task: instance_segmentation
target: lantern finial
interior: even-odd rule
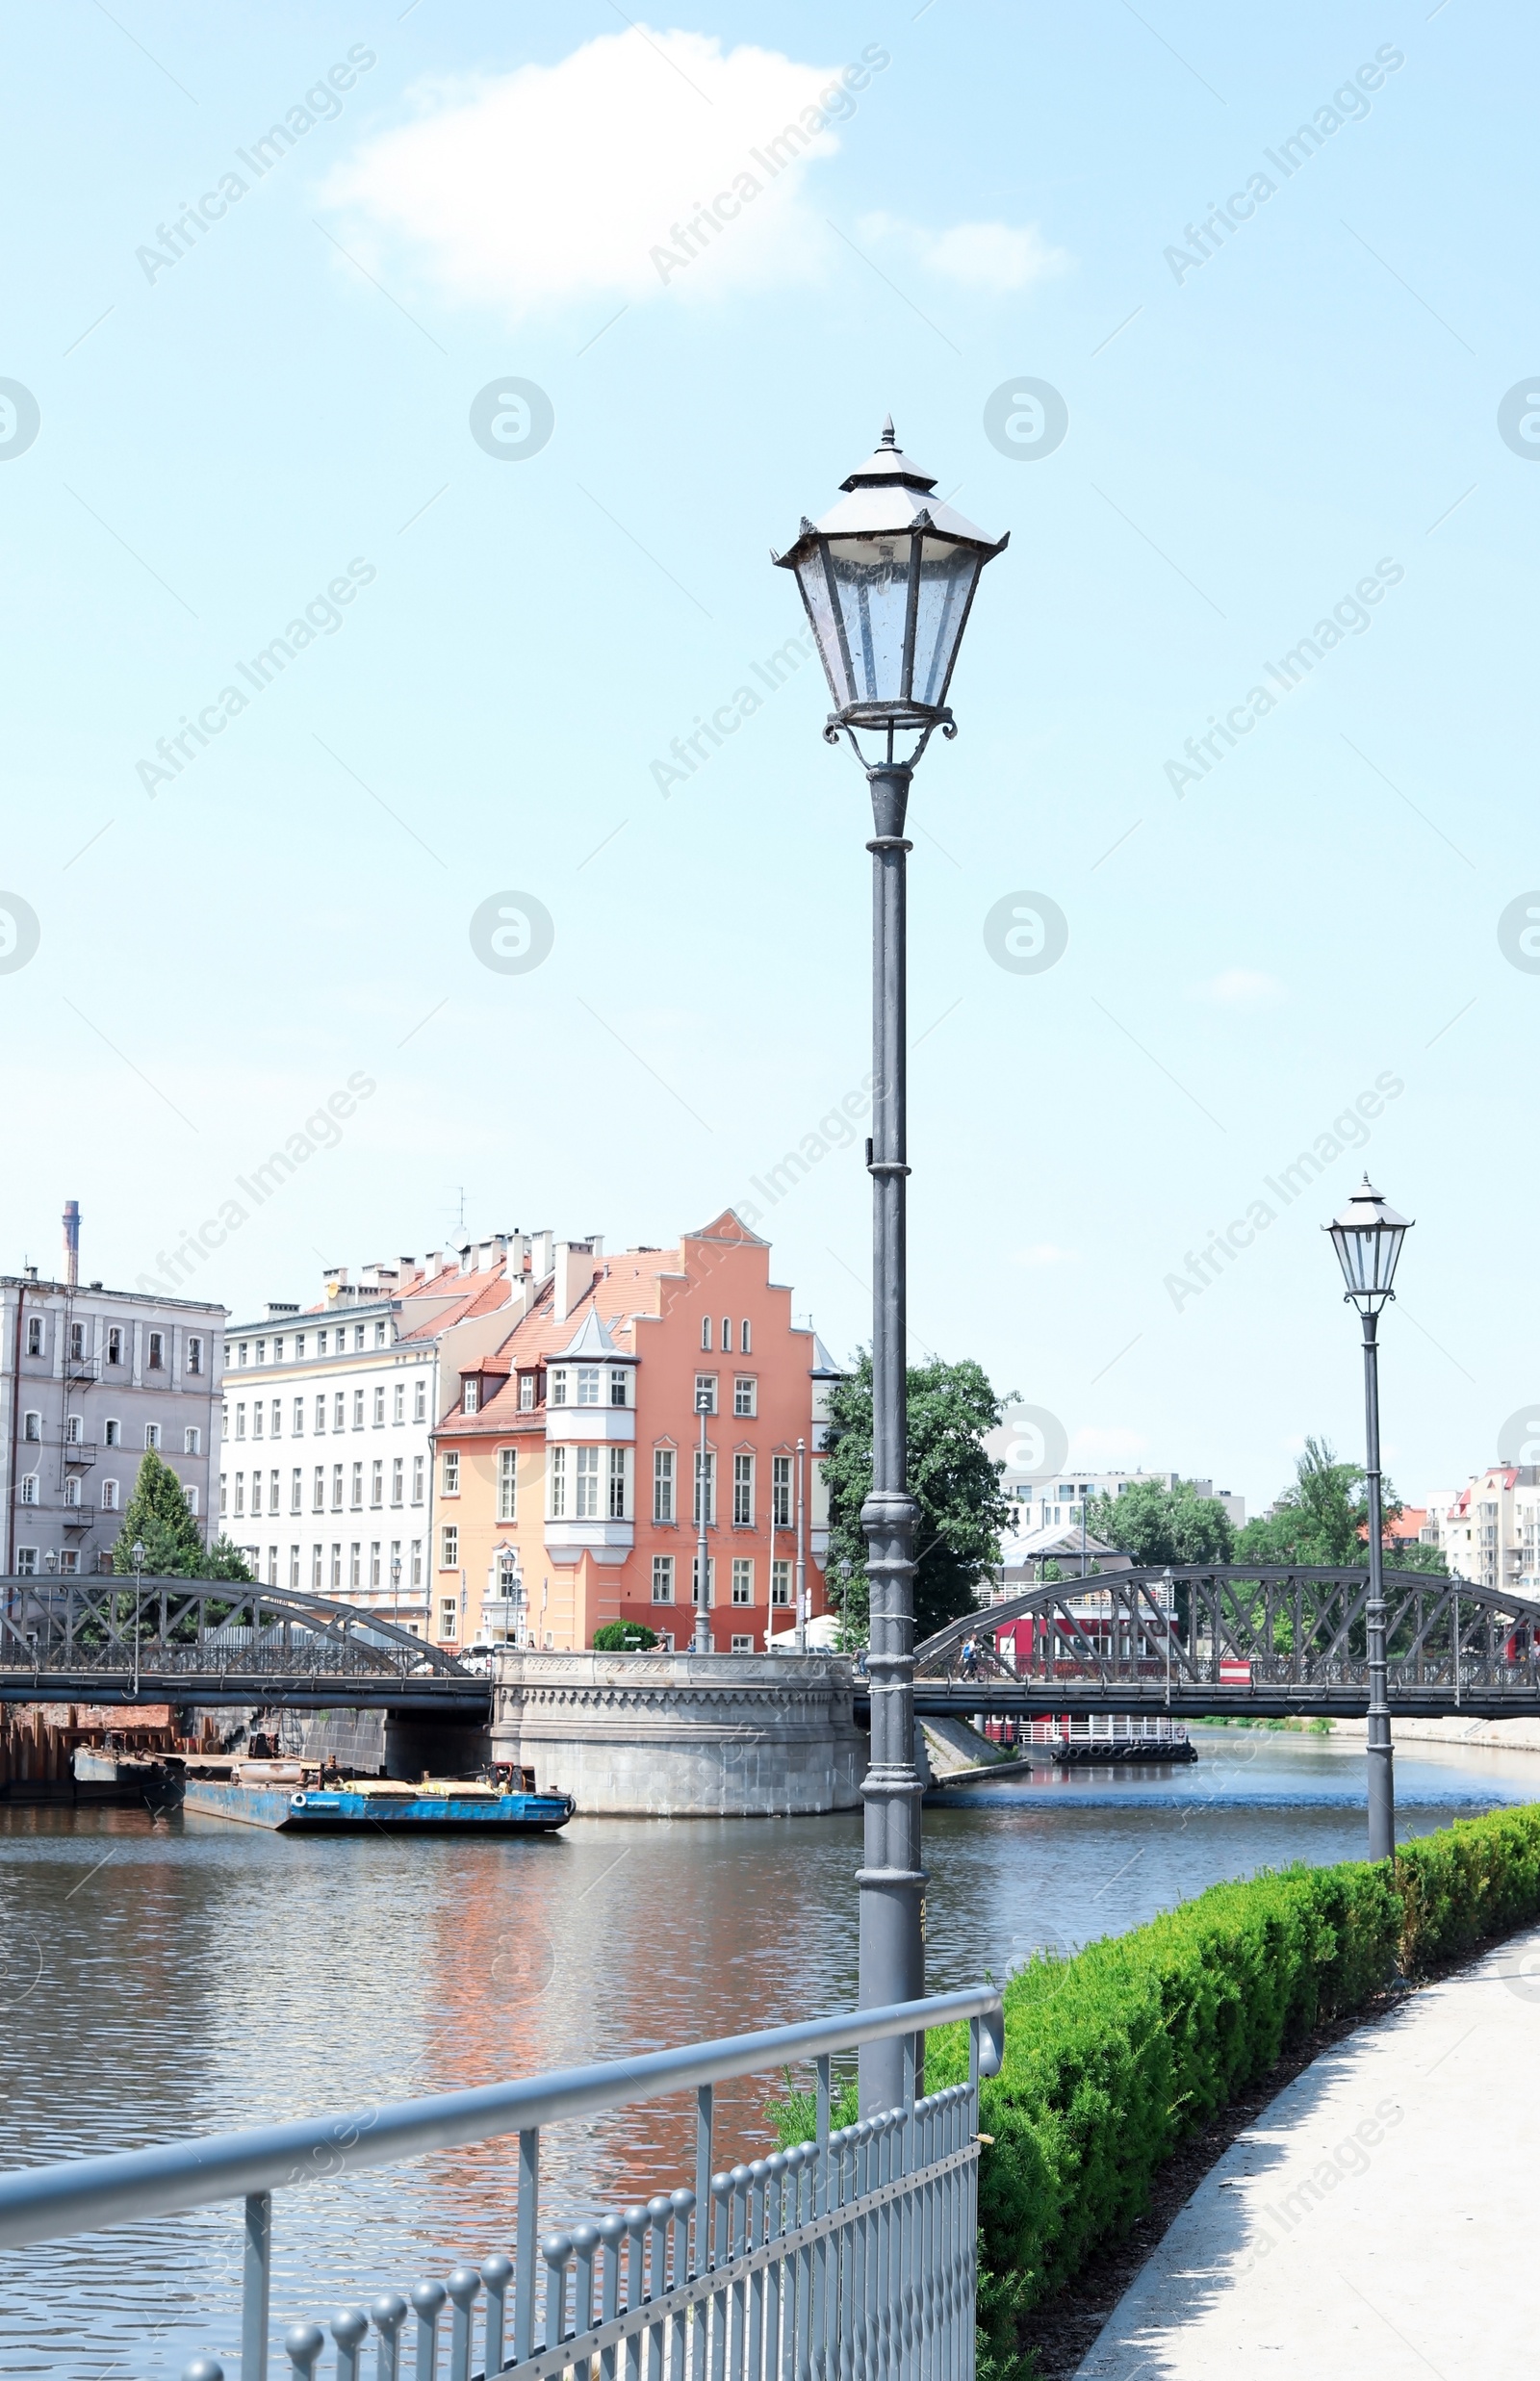
[[[890,413],[886,417],[880,443],[884,448],[893,448],[897,445],[893,422]]]

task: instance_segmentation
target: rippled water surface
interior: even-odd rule
[[[0,1805],[0,2081],[5,2165],[41,2162],[400,2098],[788,2021],[853,2002],[860,1818],[801,1821],[575,1822],[560,1838],[529,1841],[295,1838],[195,1816],[153,1826],[141,1811]],[[1083,1772],[949,1795],[926,1806],[929,1983],[937,1989],[1002,1974],[1039,1943],[1071,1945],[1132,1926],[1216,1881],[1287,1863],[1363,1856],[1363,1746],[1306,1736],[1218,1729],[1200,1732],[1201,1760],[1179,1771]],[[172,2373],[203,2347],[237,2367],[237,2209],[230,2207],[0,2257],[0,2371],[99,2381]],[[507,2243],[511,2143],[497,2142],[308,2188],[277,2205],[274,2321],[314,2315]],[[684,2109],[665,2100],[553,2132],[544,2145],[548,2212],[567,2218],[688,2179]],[[1540,1756],[1408,1744],[1396,1757],[1399,1830],[1404,1837],[1504,1802],[1540,1797]],[[761,2086],[744,2086],[722,2112],[722,2144],[763,2140]]]

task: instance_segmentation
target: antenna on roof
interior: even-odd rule
[[[465,1231],[465,1208],[464,1201],[465,1195],[464,1185],[449,1187],[457,1192],[458,1200],[458,1218],[455,1228],[462,1239]]]

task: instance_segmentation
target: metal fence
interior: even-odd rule
[[[978,2081],[1000,2067],[1004,2027],[998,1990],[979,1988],[416,2102],[0,2175],[0,2249],[231,2200],[244,2200],[241,2381],[268,2381],[274,2195],[322,2177],[517,2133],[517,2199],[508,2250],[332,2314],[328,2322],[289,2327],[282,2349],[292,2374],[361,2381],[372,2331],[375,2381],[973,2381]],[[695,2093],[695,2181],[560,2231],[541,2231],[540,2145],[543,2126],[682,2089]],[[717,2170],[713,2088],[727,2080],[813,2062],[815,2131],[802,2143]],[[903,2105],[831,2130],[832,2060],[868,2041],[903,2039]],[[968,2025],[967,2077],[929,2095],[916,2087],[926,2030],[958,2020]],[[187,2366],[183,2381],[224,2381],[224,2365],[208,2355]]]

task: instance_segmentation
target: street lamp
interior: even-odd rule
[[[1372,1861],[1393,1857],[1395,1847],[1393,1752],[1387,1684],[1383,1577],[1376,1322],[1381,1308],[1394,1297],[1393,1279],[1409,1221],[1395,1213],[1370,1184],[1367,1175],[1340,1216],[1328,1226],[1346,1282],[1345,1299],[1357,1305],[1362,1318],[1365,1373],[1369,1583],[1366,1622],[1370,1695],[1367,1728],[1369,1851]]]
[[[707,1532],[706,1419],[711,1410],[712,1399],[709,1388],[699,1385],[696,1392],[696,1409],[700,1419],[700,1441],[697,1467],[696,1493],[698,1527],[697,1570],[694,1621],[691,1651],[698,1654],[710,1653],[712,1647],[707,1600],[708,1564]]]
[[[873,1187],[873,1475],[860,1520],[869,1546],[871,1757],[862,1787],[865,1814],[860,1891],[860,2004],[867,2008],[919,1998],[924,1989],[923,1873],[920,1864],[920,1780],[913,1762],[913,1549],[917,1509],[907,1486],[906,1148],[906,811],[911,775],[937,726],[948,739],[958,732],[945,698],[982,567],[1004,548],[932,496],[936,482],[898,450],[890,419],[877,451],[842,483],[842,499],[817,524],[804,519],[797,540],[776,563],[794,572],[835,706],[822,732],[832,745],[846,736],[868,780],[873,810],[873,1131],[866,1157]],[[861,2049],[860,2110],[865,2117],[902,2101],[903,2045],[897,2040]],[[860,735],[876,739],[877,758],[862,751]],[[902,757],[898,740],[917,739]]]
[[[140,1688],[140,1621],[141,1587],[141,1569],[146,1549],[141,1539],[135,1539],[131,1551],[135,1569],[135,1594],[133,1646],[133,1699],[138,1702]]]

